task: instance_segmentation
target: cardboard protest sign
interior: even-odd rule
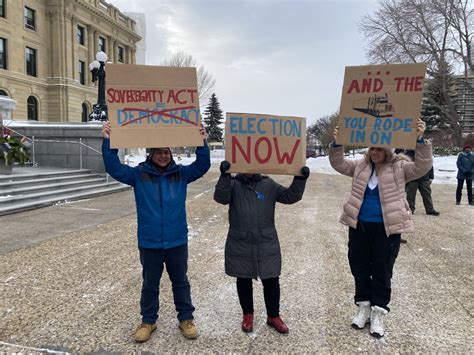
[[[263,114],[233,113],[227,113],[225,134],[226,148],[225,154],[226,160],[230,162],[231,166],[230,172],[296,175],[301,175],[301,169],[306,163],[305,155],[306,147],[306,131],[305,118],[269,115]]]
[[[118,148],[173,147],[184,146],[203,146],[203,139],[199,132],[199,127],[201,123],[197,85],[196,68],[182,68],[117,64],[108,64],[106,68],[107,73],[106,84],[106,98],[108,106],[108,115],[111,126],[111,148]]]
[[[339,132],[336,143],[357,146],[369,146],[405,148],[415,148],[416,142],[416,123],[420,115],[426,66],[423,62],[415,64],[377,65],[366,66],[346,67],[345,72],[339,119]]]

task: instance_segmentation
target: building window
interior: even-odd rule
[[[7,40],[3,38],[0,38],[0,69],[7,69]]]
[[[102,37],[99,36],[98,41],[98,47],[99,51],[106,52],[106,39]]]
[[[4,17],[6,17],[5,4],[5,0],[0,0],[0,17],[6,18]]]
[[[118,46],[117,49],[118,62],[124,63],[124,48],[120,46]]]
[[[88,107],[86,103],[82,103],[82,122],[88,122]]]
[[[25,27],[31,29],[31,30],[35,30],[35,10],[29,8],[25,6],[24,9],[24,19]]]
[[[8,98],[8,93],[6,91],[2,90],[0,90],[0,96],[7,96]]]
[[[38,121],[38,103],[37,99],[33,96],[29,96],[27,100],[27,114],[28,120],[33,120]]]
[[[85,62],[80,60],[79,61],[79,79],[80,83],[84,85],[85,83]]]
[[[27,75],[33,76],[37,76],[36,64],[37,60],[36,55],[37,57],[36,50],[37,49],[31,49],[33,48],[26,47],[25,55],[26,63],[26,71]]]
[[[84,27],[83,27],[79,25],[77,27],[77,41],[80,45],[84,45],[85,42],[84,37]]]

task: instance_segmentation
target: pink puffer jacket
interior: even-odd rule
[[[405,192],[405,183],[418,178],[427,173],[432,168],[432,147],[430,141],[425,141],[425,143],[416,145],[415,162],[408,162],[395,154],[391,161],[382,166],[378,174],[378,185],[385,229],[387,235],[414,232],[414,225]],[[353,160],[345,159],[342,146],[330,148],[329,157],[331,166],[339,173],[352,177],[352,188],[350,196],[344,205],[342,214],[339,221],[345,225],[356,228],[360,209],[363,201],[365,190],[372,172],[372,166],[365,159]]]

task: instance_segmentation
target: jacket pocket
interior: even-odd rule
[[[261,236],[262,235],[264,239],[272,239],[276,238],[277,234],[277,232],[275,228],[273,227],[269,227],[267,228],[263,228],[261,232]]]
[[[245,232],[234,230],[229,230],[228,234],[228,238],[230,238],[234,240],[241,240],[246,238],[247,232]]]

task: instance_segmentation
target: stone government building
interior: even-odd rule
[[[51,122],[86,122],[93,105],[97,100],[97,89],[91,81],[89,66],[98,51],[106,52],[110,62],[135,64],[137,42],[141,40],[135,28],[137,22],[122,13],[115,7],[102,0],[0,0],[0,93],[18,102],[13,114],[13,120]]]

